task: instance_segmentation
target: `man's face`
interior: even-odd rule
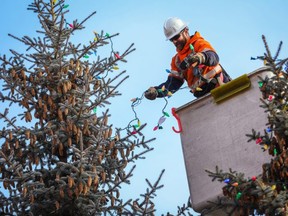
[[[176,35],[172,38],[170,40],[175,46],[178,51],[181,51],[184,47],[187,41],[187,30],[185,29],[183,30],[178,34]]]

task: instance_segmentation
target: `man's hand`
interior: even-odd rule
[[[200,64],[203,64],[205,62],[205,58],[204,53],[203,55],[200,51],[199,53],[193,54],[188,55],[180,64],[180,66],[179,64],[181,70],[185,70],[190,67],[192,66],[194,67]]]
[[[153,87],[151,87],[147,90],[146,90],[144,95],[147,99],[152,100],[156,99],[156,98],[158,94],[157,89]]]

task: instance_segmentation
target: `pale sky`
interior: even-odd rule
[[[86,45],[89,40],[93,40],[93,31],[101,32],[101,30],[109,34],[120,33],[113,41],[114,50],[124,52],[132,42],[137,50],[127,57],[128,63],[121,65],[119,70],[125,70],[130,77],[119,89],[123,95],[111,100],[112,105],[108,107],[112,116],[109,122],[119,128],[127,126],[128,122],[134,118],[134,114],[131,109],[131,103],[130,99],[141,96],[148,87],[159,84],[166,80],[167,74],[165,70],[169,69],[171,57],[175,54],[175,49],[172,43],[165,40],[163,32],[163,22],[169,17],[177,16],[189,24],[191,34],[197,31],[212,44],[220,58],[220,62],[233,79],[244,74],[249,73],[262,66],[262,61],[251,61],[250,57],[262,56],[265,50],[261,36],[265,35],[272,53],[275,54],[280,41],[284,41],[280,58],[287,58],[288,40],[288,31],[287,27],[288,13],[288,1],[284,0],[213,0],[200,1],[192,0],[175,1],[169,0],[148,0],[144,1],[130,0],[121,1],[73,0],[66,0],[70,11],[67,17],[67,22],[77,19],[81,21],[94,11],[98,12],[85,25],[85,29],[74,34],[73,40]],[[135,108],[142,124],[147,123],[144,133],[147,139],[157,137],[151,146],[156,149],[147,154],[146,159],[135,162],[137,166],[131,181],[131,186],[123,187],[122,198],[136,198],[148,188],[144,178],[147,178],[152,182],[156,181],[162,169],[166,169],[161,182],[165,187],[158,191],[155,201],[158,216],[169,212],[173,214],[177,214],[177,206],[187,203],[189,195],[189,190],[179,134],[174,133],[171,126],[177,127],[177,122],[172,116],[166,119],[161,130],[153,131],[160,117],[165,101],[161,99],[154,101],[150,101],[143,99],[141,104]],[[0,54],[6,54],[10,48],[14,49],[20,52],[25,52],[25,47],[19,42],[7,36],[8,32],[19,37],[26,35],[33,36],[39,28],[35,13],[26,9],[31,0],[1,0],[0,27]],[[178,92],[168,99],[166,111],[170,113],[172,107],[179,107],[195,99],[188,89],[183,89]],[[103,49],[99,49],[98,55],[104,58],[101,53]],[[105,49],[111,50],[108,44]]]

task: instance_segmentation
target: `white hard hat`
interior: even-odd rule
[[[180,33],[183,29],[187,27],[187,24],[180,19],[176,17],[171,17],[173,18],[168,18],[164,23],[163,28],[164,26],[164,33],[166,37],[167,41],[168,40],[172,38],[176,35]]]

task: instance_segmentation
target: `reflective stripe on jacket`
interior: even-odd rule
[[[200,79],[202,78],[196,78],[195,76],[195,81],[191,86],[189,85],[190,89],[191,87],[192,92],[195,92],[198,87],[200,87],[211,80],[211,79],[216,76],[215,75],[220,73],[222,72],[222,68],[218,63],[218,65],[213,68],[213,69],[209,71],[205,74],[202,75],[202,76],[205,80]]]

